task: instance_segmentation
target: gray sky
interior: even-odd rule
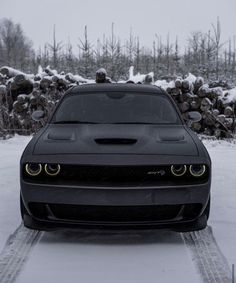
[[[0,18],[11,18],[13,21],[21,23],[26,35],[33,40],[35,48],[45,45],[44,43],[52,41],[53,25],[56,24],[56,32],[57,40],[66,43],[69,37],[73,45],[78,44],[78,38],[83,36],[84,25],[88,26],[89,40],[96,44],[96,38],[102,38],[104,33],[109,36],[111,29],[111,23],[114,22],[115,26],[115,32],[122,40],[129,37],[130,28],[132,28],[133,34],[139,36],[142,45],[151,47],[156,34],[161,35],[164,39],[168,32],[172,41],[174,41],[177,34],[182,47],[184,45],[188,36],[192,31],[201,30],[206,32],[211,28],[211,24],[216,22],[217,15],[220,19],[222,28],[222,38],[225,42],[230,36],[236,35],[236,0],[198,0],[194,1],[190,0],[145,0],[141,1],[129,0],[100,0],[96,1],[88,0],[81,1],[77,0],[0,0]]]

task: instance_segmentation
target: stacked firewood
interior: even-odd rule
[[[38,130],[42,126],[42,122],[36,122],[31,119],[32,112],[36,110],[43,110],[45,113],[45,121],[49,117],[56,104],[70,86],[78,84],[82,81],[81,77],[70,74],[65,75],[64,73],[58,74],[55,70],[51,70],[48,66],[45,70],[40,69],[37,75],[28,75],[9,67],[2,67],[0,70],[0,132],[4,130],[7,132],[17,132],[21,134],[30,133]]]
[[[0,137],[4,133],[9,133],[30,134],[36,131],[43,125],[44,121],[38,122],[32,120],[31,115],[36,110],[43,110],[45,113],[45,122],[51,114],[55,106],[67,89],[74,85],[95,82],[77,75],[60,73],[48,67],[43,70],[40,67],[36,75],[26,74],[9,67],[2,67],[0,70]],[[201,118],[199,121],[191,124],[192,129],[198,133],[203,133],[207,135],[213,135],[218,138],[223,137],[230,137],[234,134],[236,126],[235,117],[236,89],[235,90],[235,97],[232,98],[231,90],[228,90],[228,86],[226,82],[206,84],[203,78],[190,75],[186,78],[178,78],[168,83],[165,79],[159,82],[166,82],[162,86],[173,98],[177,104],[183,117],[189,125],[189,112],[194,111],[199,113]],[[137,78],[133,75],[133,84],[137,81],[140,83],[142,78],[144,84],[146,75],[139,75]],[[151,79],[149,84],[153,84],[153,73],[148,73]],[[158,80],[154,85],[159,85]]]
[[[178,78],[166,88],[166,91],[173,97],[177,104],[184,119],[189,123],[189,111],[197,111],[201,116],[201,120],[198,122],[192,123],[191,128],[198,133],[202,133],[208,135],[212,135],[218,138],[223,137],[230,137],[234,134],[236,125],[235,124],[235,102],[232,100],[226,100],[227,92],[221,87],[204,83],[204,80],[201,76],[194,79],[186,79]]]

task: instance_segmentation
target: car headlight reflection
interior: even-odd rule
[[[60,170],[60,165],[58,164],[45,164],[44,169],[47,175],[51,176],[55,176],[59,174]]]
[[[37,163],[28,163],[25,165],[25,169],[28,175],[32,176],[36,176],[40,174],[42,170],[42,165]]]
[[[206,167],[205,165],[197,164],[195,165],[190,165],[189,170],[192,176],[197,177],[202,177],[200,176],[204,175],[205,171],[206,171]]]
[[[187,170],[187,166],[185,165],[172,165],[171,167],[171,171],[174,176],[179,177],[183,176],[186,172]]]

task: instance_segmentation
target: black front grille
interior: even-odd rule
[[[121,222],[125,223],[130,222],[151,222],[169,220],[174,219],[178,214],[182,206],[183,205],[173,205],[131,206],[108,206],[86,205],[76,205],[54,204],[42,205],[35,203],[31,203],[30,208],[34,216],[41,219],[45,219],[49,218],[54,219],[71,221],[92,222],[113,222],[111,223]]]
[[[161,170],[164,172],[163,169],[159,168],[155,166],[73,166],[64,166],[62,174],[64,178],[75,178],[80,181],[84,182],[105,183],[103,182],[118,183],[135,183],[142,182],[159,181],[165,177],[157,172]],[[166,173],[162,174],[167,174],[168,169],[166,167],[165,171]]]
[[[103,223],[118,223],[141,222],[156,222],[182,220],[191,220],[197,217],[202,209],[202,205],[200,204],[157,205],[135,206],[109,206],[87,205],[50,204],[31,203],[29,205],[30,210],[34,217],[44,220],[59,220],[80,222]]]
[[[163,186],[196,184],[206,182],[208,178],[208,172],[201,178],[192,177],[189,172],[182,177],[177,177],[172,174],[169,166],[122,166],[78,165],[68,165],[62,164],[60,173],[56,176],[48,176],[43,170],[40,175],[33,177],[29,176],[24,171],[24,178],[30,181],[49,184],[62,185],[71,185],[104,186],[156,186],[154,185]]]

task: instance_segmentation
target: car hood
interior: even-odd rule
[[[38,138],[33,149],[33,154],[37,155],[54,154],[145,154],[168,155],[198,156],[198,151],[196,145],[187,130],[182,126],[175,126],[171,125],[165,126],[154,125],[106,124],[84,124],[70,125],[49,125]]]

